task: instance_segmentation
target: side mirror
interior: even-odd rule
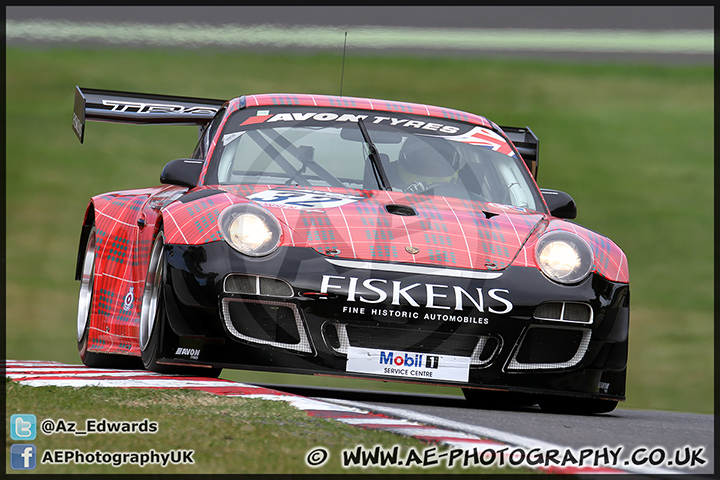
[[[193,159],[177,159],[169,162],[163,169],[160,178],[162,184],[176,185],[180,186],[193,187],[197,186],[203,164],[203,160]]]
[[[548,189],[541,189],[541,192],[550,211],[550,214],[556,217],[566,219],[574,219],[577,215],[577,208],[574,199],[567,193],[560,191]]]

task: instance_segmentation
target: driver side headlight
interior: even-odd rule
[[[282,229],[276,218],[266,210],[258,206],[250,204],[236,204],[225,209],[220,215],[218,220],[220,231],[225,241],[232,247],[243,254],[251,256],[266,256],[276,250],[280,243],[282,235]]]
[[[562,231],[553,231],[542,236],[536,245],[535,252],[537,263],[545,275],[552,280],[564,284],[576,283],[584,279],[589,273],[593,265],[594,260],[592,250],[585,240],[573,233]]]

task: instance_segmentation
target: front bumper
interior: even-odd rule
[[[512,266],[500,272],[475,272],[471,279],[455,270],[416,270],[412,265],[395,272],[393,265],[348,261],[325,256],[307,248],[283,247],[265,258],[251,258],[239,254],[222,241],[199,246],[167,245],[166,301],[172,332],[163,342],[160,362],[178,364],[344,376],[533,393],[544,393],[624,400],[629,320],[629,286],[594,275],[577,285],[565,286],[549,281],[538,269]]]

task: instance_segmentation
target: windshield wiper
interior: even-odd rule
[[[369,156],[374,173],[380,189],[385,190],[390,190],[390,183],[381,161],[379,152],[377,148],[370,138],[369,133],[363,122],[362,118],[358,118],[358,124],[364,139],[370,149]]]

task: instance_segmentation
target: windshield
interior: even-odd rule
[[[305,107],[275,106],[258,110],[239,110],[231,115],[220,135],[210,163],[207,182],[224,185],[247,184],[278,185],[297,185],[309,187],[335,187],[364,190],[389,189],[413,194],[446,196],[508,205],[535,210],[542,209],[537,189],[524,166],[501,136],[489,129],[461,122],[413,115],[355,110],[310,109]],[[375,145],[378,154],[374,155],[358,123],[361,118],[366,127],[369,139]],[[386,174],[389,186],[380,181],[380,170]]]

